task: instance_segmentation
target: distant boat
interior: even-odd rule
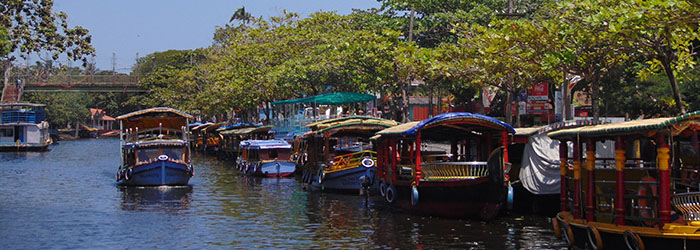
[[[264,177],[289,177],[293,176],[295,169],[295,164],[290,160],[291,149],[291,145],[283,140],[247,140],[240,143],[242,154],[237,161],[237,168],[242,172],[248,175]]]
[[[45,118],[45,109],[46,105],[42,104],[22,103],[13,103],[11,104],[0,104],[0,151],[45,151],[51,143],[51,139],[49,131],[49,125]]]
[[[177,185],[186,185],[194,173],[194,169],[190,162],[190,149],[188,145],[188,120],[193,118],[190,114],[171,108],[160,107],[137,111],[117,117],[120,127],[121,164],[116,174],[116,179],[119,185],[134,186]]]

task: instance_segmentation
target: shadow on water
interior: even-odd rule
[[[121,194],[121,209],[125,210],[144,211],[162,211],[166,213],[177,213],[183,210],[189,210],[192,199],[191,195],[193,188],[190,186],[176,186],[172,187],[158,186],[153,187],[117,187]]]

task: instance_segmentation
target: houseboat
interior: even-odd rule
[[[232,125],[229,129],[220,132],[221,138],[221,142],[220,144],[222,157],[230,160],[235,163],[240,153],[240,142],[247,140],[265,140],[274,138],[274,134],[269,133],[272,128],[271,126],[261,126],[260,124],[246,123],[238,123]]]
[[[290,144],[283,140],[273,139],[269,140],[248,140],[240,142],[241,156],[237,161],[237,168],[243,173],[247,175],[263,177],[292,177],[295,170],[295,164],[290,160],[291,148]]]
[[[190,115],[175,109],[163,107],[157,107],[138,111],[122,115],[116,118],[120,125],[120,131],[121,164],[116,174],[116,179],[119,185],[132,186],[179,185],[187,185],[190,177],[194,175],[194,168],[190,163],[190,150],[188,146],[188,120],[194,118]]]
[[[460,113],[444,113],[422,121],[403,124],[380,131],[372,138],[377,144],[377,175],[379,182],[379,191],[388,203],[417,214],[431,215],[447,217],[471,217],[487,220],[495,217],[505,202],[510,164],[508,160],[508,147],[511,135],[516,131],[508,124],[487,116],[462,112]]]
[[[45,110],[46,105],[41,104],[21,103],[14,103],[10,104],[0,104],[0,151],[46,151],[51,143],[48,123],[45,119],[46,115]]]
[[[369,139],[378,131],[397,125],[395,121],[366,116],[351,116],[320,121],[306,126],[312,130],[301,137],[305,146],[301,147],[299,141],[295,142],[297,150],[304,149],[294,154],[303,156],[302,163],[302,181],[307,184],[313,189],[341,191],[355,191],[368,189],[375,179],[377,154],[373,145]],[[299,157],[293,157],[293,160],[299,160]]]
[[[560,130],[548,133],[549,138],[560,140],[560,211],[552,221],[556,236],[564,238],[571,247],[597,249],[700,249],[700,194],[698,173],[700,169],[698,135],[700,128],[700,111],[676,117],[646,119]],[[608,158],[598,157],[595,152],[603,146],[602,142],[612,142],[615,157]],[[568,156],[569,145],[564,142],[572,142],[573,157]],[[572,159],[572,166],[566,165]]]

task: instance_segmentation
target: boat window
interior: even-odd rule
[[[10,128],[0,128],[0,137],[14,137],[14,129]]]
[[[183,148],[162,148],[162,154],[167,155],[169,159],[174,160],[181,160],[183,152]]]
[[[160,155],[159,150],[158,148],[143,148],[137,150],[138,154],[138,158],[139,162],[147,161],[153,159],[158,159],[156,158]]]

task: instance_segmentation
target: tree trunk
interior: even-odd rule
[[[79,121],[76,120],[75,123],[75,138],[78,138],[79,136]]]
[[[0,98],[0,103],[3,102],[4,102],[7,89],[6,91],[5,87],[6,89],[9,85],[9,80],[11,65],[12,65],[10,60],[5,60],[2,62],[3,74],[4,78],[3,85],[3,91]]]
[[[511,105],[512,99],[512,93],[507,89],[505,89],[506,96],[504,101],[505,105],[504,114],[505,112],[505,119],[507,124],[512,124],[512,103]]]
[[[434,105],[433,99],[434,95],[434,91],[432,87],[430,87],[429,98],[429,117],[433,117],[434,115],[434,110],[433,103]]]
[[[408,89],[410,85],[410,80],[407,79],[405,83],[403,84],[402,85],[402,105],[401,109],[402,113],[402,123],[410,122],[409,121],[409,106]]]
[[[591,100],[593,116],[593,121],[597,122],[598,121],[599,121],[600,114],[599,107],[599,90],[598,81],[599,77],[595,77],[593,81],[591,83]]]
[[[685,114],[686,110],[683,104],[682,98],[676,78],[670,63],[668,60],[661,60],[664,68],[664,70],[668,78],[672,88],[674,100],[676,103],[677,110],[678,110],[680,114]]]
[[[442,112],[442,91],[440,87],[438,87],[437,100],[438,98],[437,107],[437,114],[441,114]]]

